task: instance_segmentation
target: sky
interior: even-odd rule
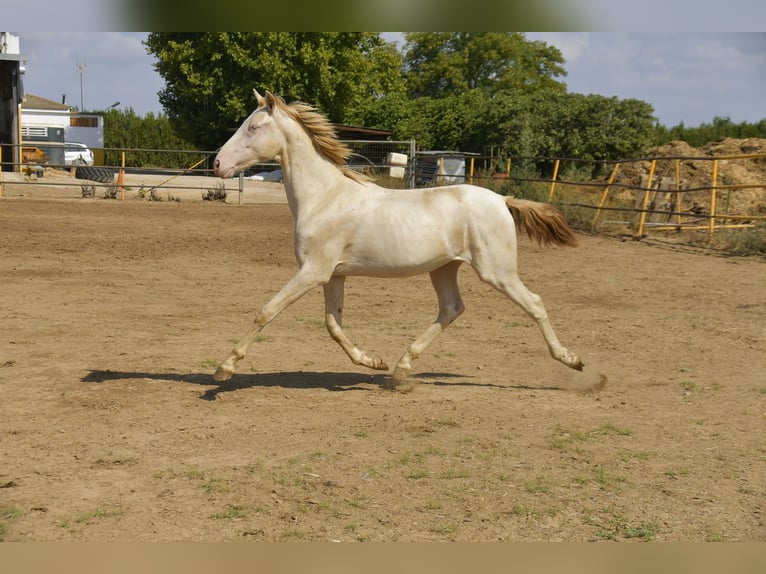
[[[652,26],[652,33],[621,31],[599,32],[527,32],[527,39],[543,41],[558,48],[564,56],[567,75],[564,79],[570,92],[639,99],[651,104],[660,123],[670,128],[682,122],[688,127],[712,122],[715,117],[728,117],[734,122],[757,122],[766,117],[766,32],[663,31],[660,26]],[[163,113],[157,94],[164,86],[163,80],[153,68],[154,58],[147,53],[142,43],[147,34],[140,32],[13,32],[20,36],[21,51],[27,58],[24,88],[29,93],[60,102],[65,97],[68,104],[90,110],[103,110],[119,101],[119,109],[132,108],[139,115]],[[760,24],[766,29],[766,4],[759,0],[760,10],[765,15]],[[387,39],[401,39],[401,33],[385,33]],[[645,0],[645,5],[651,6],[655,0]]]

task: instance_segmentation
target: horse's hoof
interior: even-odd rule
[[[372,360],[372,369],[377,370],[385,371],[390,370],[388,366],[381,357],[375,356]]]
[[[584,367],[584,364],[580,358],[576,355],[567,351],[564,355],[556,358],[561,362],[567,366],[573,369],[578,371],[582,371]]]
[[[228,369],[222,365],[218,367],[218,368],[214,374],[213,377],[216,382],[224,382],[230,379],[234,373],[233,370]]]
[[[580,358],[575,356],[573,361],[569,366],[574,369],[578,371],[582,371],[584,367],[584,364]]]
[[[386,380],[382,385],[385,389],[408,393],[413,391],[417,385],[416,381],[403,375],[395,373],[391,378]]]

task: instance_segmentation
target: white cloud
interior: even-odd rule
[[[540,33],[526,33],[527,40],[540,40],[550,45],[554,45],[561,51],[563,56],[567,62],[575,62],[588,52],[590,47],[590,39],[591,33],[583,32],[563,32],[557,33],[544,32]]]
[[[729,117],[736,122],[756,122],[766,116],[766,38],[764,33],[672,33],[609,33],[585,33],[584,49],[573,52],[576,58],[567,60],[565,66],[568,72],[566,82],[570,91],[640,99],[652,104],[661,123],[671,126],[683,122],[688,126],[712,121],[715,116]],[[572,43],[572,33],[549,33],[545,40],[563,50]]]

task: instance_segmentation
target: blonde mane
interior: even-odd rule
[[[361,183],[369,181],[367,177],[350,168],[346,163],[352,154],[352,150],[338,139],[334,126],[320,113],[311,105],[298,101],[286,104],[282,97],[274,97],[272,101],[282,111],[295,120],[302,124],[311,138],[318,152],[338,167],[346,177]]]

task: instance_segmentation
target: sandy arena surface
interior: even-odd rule
[[[756,260],[720,257],[585,235],[578,249],[544,249],[520,240],[520,274],[530,289],[542,296],[561,341],[584,358],[585,371],[577,374],[551,359],[532,320],[464,268],[460,278],[467,311],[414,365],[419,386],[409,395],[383,389],[386,376],[352,365],[324,330],[321,288],[311,292],[268,326],[231,381],[216,385],[210,375],[262,306],[293,274],[292,219],[285,204],[83,199],[75,191],[7,187],[0,203],[0,538],[7,541],[295,541],[588,541],[592,540],[765,541],[766,531],[766,264]],[[436,318],[436,302],[427,276],[404,280],[348,279],[344,319],[351,340],[393,365],[411,340]]]

